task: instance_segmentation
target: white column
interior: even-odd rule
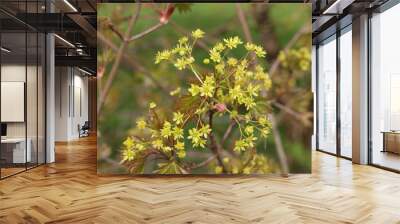
[[[46,95],[47,104],[46,113],[47,117],[46,118],[46,141],[47,145],[46,152],[46,162],[51,163],[55,161],[55,147],[54,143],[55,129],[55,54],[54,50],[55,46],[54,35],[52,34],[47,34],[46,39],[47,50],[46,55],[47,64],[46,79],[46,86],[47,84]]]
[[[353,33],[352,36],[352,51],[353,49],[352,62],[353,77],[352,84],[352,93],[353,97],[352,102],[352,159],[354,163],[363,164],[368,164],[368,15],[362,15],[353,19],[352,29]]]

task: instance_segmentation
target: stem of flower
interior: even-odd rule
[[[225,173],[227,172],[227,168],[225,166],[223,162],[222,157],[220,153],[220,147],[217,142],[214,136],[212,131],[211,131],[209,135],[210,141],[211,143],[210,148],[212,151],[216,156],[218,163],[218,165],[222,167],[223,168],[223,172]],[[214,113],[213,111],[209,111],[209,123],[210,129],[213,130],[213,117]]]
[[[195,70],[191,64],[190,67],[192,71],[195,75],[197,79],[201,82],[202,85],[203,83],[203,82],[199,75],[198,74]]]

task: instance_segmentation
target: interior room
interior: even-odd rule
[[[76,140],[82,137],[87,137],[88,133],[81,131],[83,125],[89,125],[88,109],[89,103],[88,83],[91,79],[85,72],[87,71],[74,67],[55,67],[56,79],[55,81],[56,85],[55,101],[56,109],[55,108],[56,116],[56,125],[55,142],[63,142]]]
[[[76,14],[78,8],[88,13],[85,18],[90,18],[95,10],[92,3],[88,1],[80,3],[74,6],[58,1],[19,1],[0,1],[0,35],[1,55],[0,60],[1,108],[0,180],[55,160],[54,142],[63,143],[85,137],[96,131],[95,113],[96,80],[93,74],[96,66],[94,54],[96,41],[92,39],[77,21],[82,21],[80,14]],[[62,18],[61,13],[74,13],[71,17]],[[56,32],[50,39],[48,32]],[[50,16],[53,23],[48,23]],[[87,30],[89,25],[85,23]]]
[[[0,166],[2,178],[27,170],[42,164],[45,162],[45,91],[45,76],[44,72],[45,60],[45,50],[44,52],[45,39],[44,34],[38,31],[32,27],[28,27],[21,23],[17,23],[12,30],[2,27],[0,36],[1,40],[1,84],[1,143],[0,147],[1,155],[1,161]],[[9,16],[3,12],[0,12],[0,16],[4,19]]]

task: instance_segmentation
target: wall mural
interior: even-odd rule
[[[309,173],[311,169],[311,148],[310,144],[312,129],[311,56],[311,4],[268,4],[262,3],[232,4],[143,3],[115,4],[98,4],[98,88],[98,111],[99,117],[98,146],[98,174],[230,174]]]

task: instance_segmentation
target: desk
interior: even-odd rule
[[[6,139],[1,139],[2,151],[2,156],[6,161],[6,163],[12,163],[16,164],[21,163],[31,162],[31,146],[32,142],[30,138],[27,138],[27,142],[26,153],[25,150],[25,138],[4,138]]]
[[[383,133],[383,151],[381,152],[390,152],[398,154],[400,154],[400,133],[399,131],[393,132],[395,131],[389,131],[385,132],[381,132]]]

